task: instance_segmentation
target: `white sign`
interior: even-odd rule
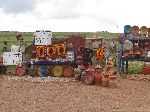
[[[67,51],[67,59],[70,61],[74,61],[74,51]]]
[[[36,31],[35,36],[35,45],[51,45],[52,32],[50,31]]]
[[[4,52],[3,55],[3,65],[17,65],[22,62],[22,53],[20,52]]]

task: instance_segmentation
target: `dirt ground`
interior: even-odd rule
[[[80,82],[47,82],[34,82],[22,80],[12,80],[5,76],[0,75],[0,111],[3,112],[106,112],[117,111],[121,112],[123,111],[128,112],[130,111],[135,112],[150,111],[150,82],[141,81],[125,79],[119,79],[117,85],[118,83],[118,87],[113,89],[111,88],[101,87],[93,85],[87,85],[83,84]]]

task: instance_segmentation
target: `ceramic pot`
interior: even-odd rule
[[[25,67],[23,66],[17,66],[16,71],[16,75],[21,76],[25,75],[26,71]]]

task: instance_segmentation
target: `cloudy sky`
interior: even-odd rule
[[[123,26],[127,24],[133,25],[144,26],[150,27],[150,16],[149,11],[150,11],[149,7],[150,3],[149,0],[0,0],[0,31],[4,31],[8,30],[13,31],[29,31],[33,32],[36,30],[48,30],[62,32],[91,32],[100,31],[119,32],[123,32]]]

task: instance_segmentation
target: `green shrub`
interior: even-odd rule
[[[130,66],[132,65],[130,65],[128,69],[128,72],[131,73],[136,74],[140,74],[142,70],[143,65],[137,65],[139,64],[135,65]]]

